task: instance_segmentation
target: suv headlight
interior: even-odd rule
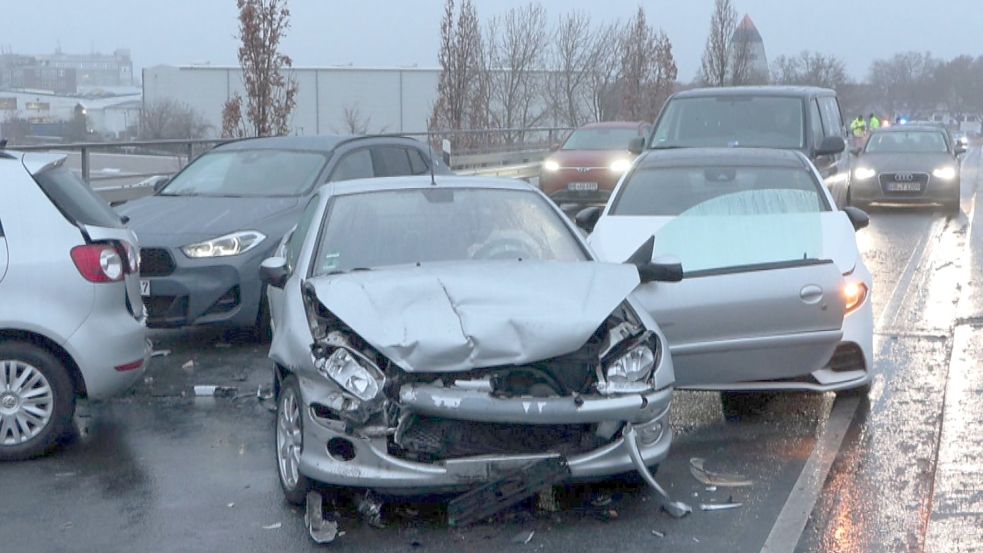
[[[619,159],[612,162],[609,166],[609,171],[616,173],[623,173],[627,171],[631,168],[632,161],[627,159]]]
[[[242,254],[253,249],[267,237],[258,231],[241,231],[181,247],[182,252],[190,258],[207,258],[233,256]]]
[[[543,169],[549,172],[554,172],[560,169],[559,163],[553,160],[547,160],[543,162]]]
[[[331,379],[344,390],[361,400],[368,402],[376,398],[379,394],[385,382],[385,377],[377,367],[367,359],[360,355],[345,348],[337,348],[330,356],[316,360],[315,365],[319,373]]]

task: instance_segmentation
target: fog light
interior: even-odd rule
[[[636,425],[635,428],[641,443],[645,445],[651,445],[657,442],[661,439],[664,432],[664,428],[662,422],[657,420],[641,425]]]

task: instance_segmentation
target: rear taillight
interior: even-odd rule
[[[117,246],[109,244],[91,244],[76,247],[71,250],[71,257],[81,275],[90,282],[98,283],[119,282],[123,279],[126,267],[123,257],[120,253]]]

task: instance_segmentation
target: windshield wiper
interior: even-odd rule
[[[345,274],[353,272],[357,272],[370,271],[373,269],[372,268],[364,267],[357,267],[352,269],[344,270],[338,269],[330,271],[324,274],[324,276],[329,276]]]

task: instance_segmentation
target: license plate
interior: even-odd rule
[[[140,281],[140,292],[141,296],[146,297],[151,295],[151,281],[142,279]]]
[[[888,191],[897,192],[917,192],[921,191],[921,184],[916,182],[889,182],[886,186]]]
[[[598,183],[594,182],[573,182],[568,184],[568,190],[573,191],[596,191],[598,188]]]

